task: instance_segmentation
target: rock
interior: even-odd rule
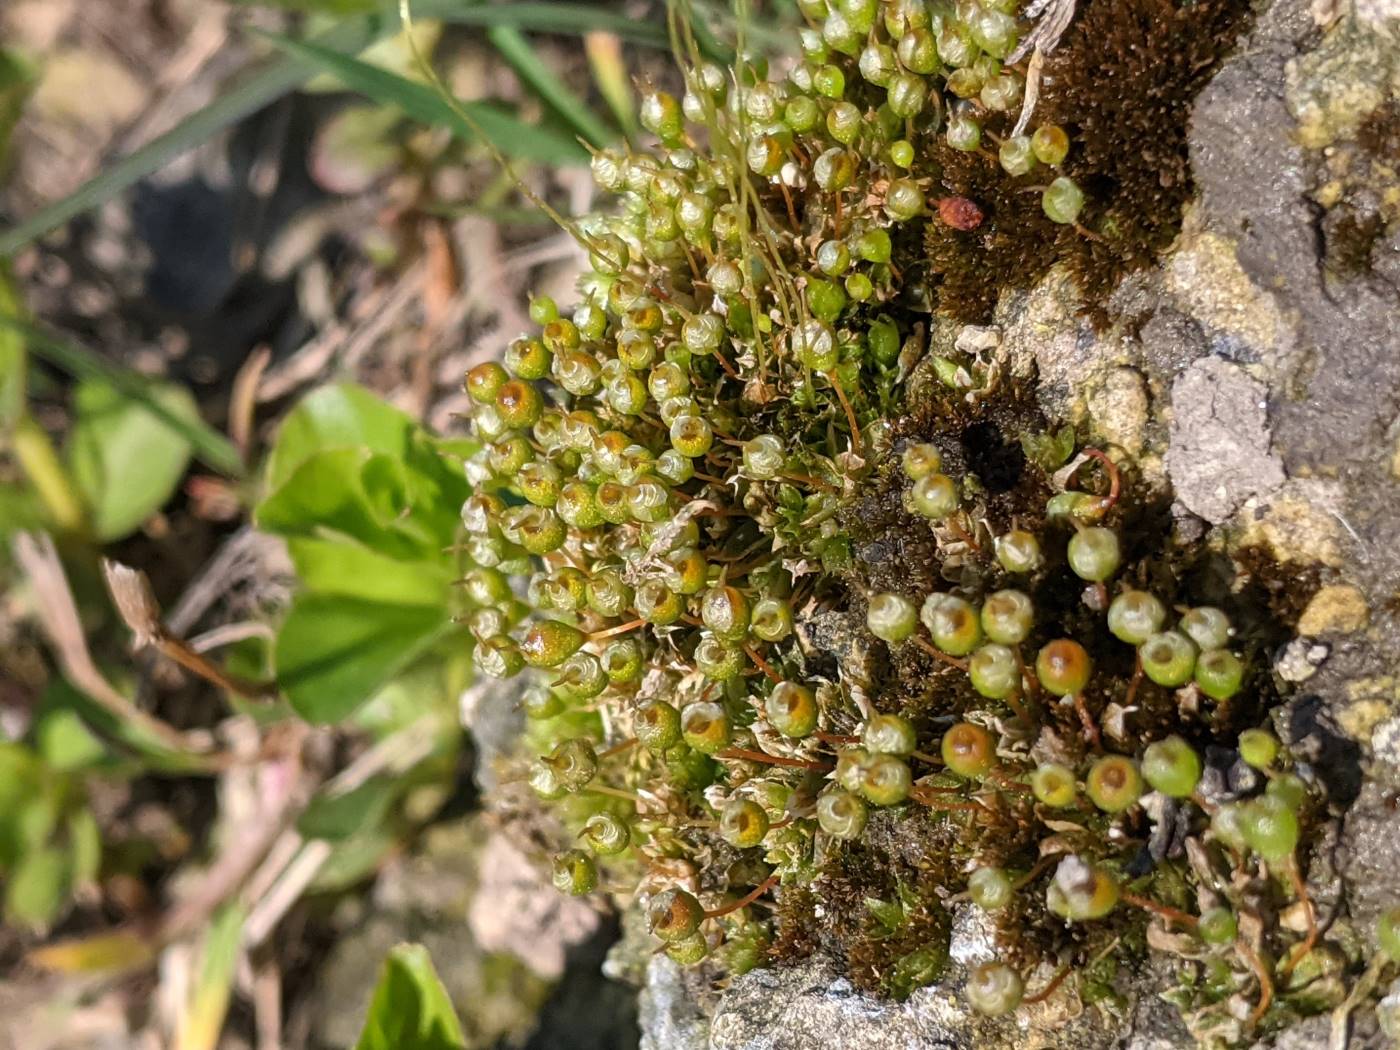
[[[647,966],[646,982],[639,999],[639,1021],[642,1031],[640,1050],[705,1050],[709,1046],[710,1022],[694,983],[693,971],[684,969],[664,955],[656,955]]]
[[[1167,469],[1180,502],[1192,512],[1213,523],[1225,522],[1248,498],[1271,491],[1284,482],[1282,463],[1271,453],[1267,414],[1268,389],[1237,365],[1210,356],[1195,363],[1173,383],[1171,399],[1172,408],[1171,441],[1166,458]]]
[[[1098,433],[1104,441],[1120,447],[1133,456],[1141,455],[1145,447],[1150,405],[1145,381],[1141,373],[1130,366],[1111,369],[1105,378],[1103,384],[1090,395],[1088,407]]]
[[[540,865],[531,861],[505,837],[492,834],[481,852],[478,888],[472,897],[468,919],[473,935],[485,950],[508,953],[518,958],[540,976],[556,980],[564,971],[566,951],[572,946],[588,939],[599,928],[599,914],[584,900],[563,895],[552,887]]]
[[[1274,670],[1284,680],[1291,683],[1300,683],[1313,676],[1326,658],[1330,650],[1328,646],[1303,638],[1296,638],[1286,645],[1275,661]]]
[[[720,1002],[711,1023],[710,1050],[809,1050],[816,1047],[838,1047],[842,1050],[961,1050],[967,1046],[967,1018],[950,991],[940,988],[922,990],[903,1003],[874,998],[855,989],[828,960],[814,958],[788,968],[756,970],[734,980]]]
[[[1325,634],[1349,634],[1363,629],[1369,621],[1369,609],[1365,598],[1355,586],[1337,584],[1325,586],[1319,589],[1301,615],[1297,627],[1299,634],[1305,636],[1317,636]]]

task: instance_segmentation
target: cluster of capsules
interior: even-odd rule
[[[540,798],[561,801],[582,842],[554,858],[555,884],[581,894],[635,875],[653,930],[676,961],[695,962],[719,950],[734,973],[764,961],[773,926],[761,907],[782,885],[813,883],[828,852],[861,837],[873,807],[910,813],[910,819],[966,821],[975,845],[979,817],[1008,799],[1033,800],[1038,815],[1089,807],[1115,820],[1140,811],[1153,795],[1197,805],[1222,848],[1291,870],[1305,792],[1297,776],[1277,770],[1273,738],[1258,731],[1238,741],[1242,761],[1263,772],[1252,794],[1221,802],[1197,791],[1203,761],[1187,741],[1171,736],[1134,755],[1105,754],[1084,699],[1095,668],[1082,641],[1052,637],[1030,652],[1037,612],[1029,590],[860,595],[873,640],[924,650],[995,708],[966,711],[923,752],[914,721],[856,702],[844,685],[812,676],[797,631],[804,615],[851,606],[852,550],[840,513],[863,484],[899,456],[910,512],[955,535],[976,531],[934,446],[895,440],[904,380],[924,349],[904,282],[926,221],[970,222],[965,202],[928,199],[930,135],[957,149],[984,150],[979,114],[1019,106],[1022,75],[1006,65],[1020,27],[1013,4],[802,0],[804,58],[782,81],[768,80],[761,60],[742,58],[729,70],[698,62],[687,71],[684,99],[649,89],[641,121],[660,143],[651,152],[595,154],[592,175],[618,206],[573,228],[591,259],[572,312],[541,296],[529,308],[538,330],[466,376],[479,450],[466,465],[475,491],[462,510],[470,570],[462,580],[478,667],[495,677],[529,676],[523,702],[544,751],[527,775]],[[1117,498],[1065,491],[1051,500],[1051,519],[1074,523],[1065,556],[1114,636],[1137,650],[1134,679],[1222,701],[1243,688],[1247,666],[1230,648],[1230,622],[1217,608],[1188,608],[1170,625],[1167,606],[1145,590],[1108,591],[1121,559],[1118,534],[1098,523]],[[1193,916],[1131,892],[1119,848],[1102,835],[1044,868],[977,867],[965,889],[982,908],[1043,880],[1045,908],[1072,923],[1103,917],[1125,901],[1186,922],[1215,944],[1231,941],[1227,898]],[[1080,758],[1031,763],[999,755],[999,720],[1032,727],[1053,708],[1073,711],[1093,743]],[[991,162],[1015,178],[1062,163],[1069,143],[1059,127],[1002,140]],[[1022,977],[1003,962],[974,972],[967,993],[980,1010],[1003,1013],[1022,999]],[[1044,560],[1038,536],[1015,528],[994,539],[1000,582],[1035,578]],[[1073,224],[1084,198],[1060,175],[1042,189],[1047,217]],[[1262,990],[1269,977],[1264,963],[1249,968]]]

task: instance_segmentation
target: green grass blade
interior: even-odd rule
[[[579,135],[596,147],[602,147],[617,137],[583,101],[547,67],[522,33],[514,27],[497,25],[488,29],[488,37],[501,55],[546,104],[552,108],[572,126]]]
[[[143,378],[105,360],[88,348],[21,320],[0,316],[0,326],[17,331],[25,340],[31,355],[44,360],[75,378],[101,378],[124,396],[137,402],[188,442],[194,453],[206,466],[232,477],[242,476],[245,468],[237,449],[227,438],[209,425],[180,417],[151,395]]]
[[[412,119],[427,125],[446,128],[459,138],[470,141],[478,137],[468,123],[431,88],[334,50],[274,34],[263,34],[278,47],[332,75],[348,88],[379,103],[396,106]],[[548,128],[526,124],[496,106],[480,103],[459,103],[498,149],[513,157],[556,165],[576,164],[587,159],[587,153],[572,137]]]
[[[265,107],[309,79],[314,70],[301,61],[288,58],[269,63],[164,134],[125,157],[105,166],[103,171],[69,195],[45,207],[19,225],[0,234],[0,257],[6,257],[76,216],[112,198],[164,166],[169,160],[207,140],[218,132]],[[397,17],[375,15],[351,20],[318,38],[318,44],[335,50],[358,51],[398,27]]]
[[[118,195],[178,156],[297,88],[317,70],[291,57],[267,64],[162,135],[132,153],[105,166],[103,171],[67,196],[44,207],[11,229],[0,231],[0,259],[9,256],[68,221]],[[415,14],[460,25],[503,26],[562,34],[580,34],[595,30],[616,33],[623,41],[665,50],[669,45],[664,29],[583,4],[530,3],[463,6],[463,0],[419,0],[414,5]],[[397,10],[350,19],[315,39],[317,46],[352,54],[399,29]],[[707,56],[722,62],[729,57],[725,48],[707,35],[700,42]]]
[[[629,141],[638,135],[637,109],[630,83],[630,76],[623,58],[621,42],[617,35],[606,31],[592,31],[584,35],[584,46],[595,85],[609,107]]]

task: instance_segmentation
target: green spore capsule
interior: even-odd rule
[[[520,649],[512,639],[502,635],[487,638],[478,644],[475,655],[476,664],[488,676],[496,678],[510,678],[523,669],[525,662]]]
[[[1123,756],[1111,755],[1099,758],[1091,768],[1085,782],[1086,793],[1098,808],[1108,813],[1119,813],[1131,807],[1143,795],[1143,779],[1136,762]]]
[[[1237,934],[1238,926],[1235,914],[1228,907],[1216,907],[1205,910],[1199,918],[1197,931],[1202,940],[1207,944],[1218,946],[1233,943]]]
[[[844,284],[847,294],[853,301],[862,302],[867,300],[873,295],[874,289],[873,284],[868,276],[863,273],[853,273],[846,277]]]
[[[727,644],[711,634],[706,633],[697,644],[693,654],[696,668],[709,679],[721,682],[733,680],[741,676],[748,666],[747,658],[742,649]]]
[[[907,798],[912,785],[912,775],[907,763],[894,755],[884,754],[871,754],[860,770],[859,784],[860,794],[870,803],[880,806],[896,805]]]
[[[591,653],[580,651],[571,655],[559,666],[553,687],[569,702],[578,703],[593,699],[602,693],[609,683],[607,677],[598,658]]]
[[[1113,910],[1120,898],[1120,888],[1116,879],[1107,869],[1095,865],[1076,855],[1071,855],[1060,862],[1047,891],[1047,905],[1051,912],[1071,921],[1089,921],[1103,917]]]
[[[1278,800],[1295,812],[1299,811],[1307,801],[1309,792],[1306,782],[1295,773],[1280,773],[1268,779],[1265,792],[1267,796]]]
[[[902,65],[912,73],[923,75],[931,74],[937,70],[939,62],[936,40],[927,27],[911,28],[899,38],[896,51]]]
[[[709,955],[710,949],[708,940],[701,933],[695,933],[685,938],[665,945],[664,952],[669,959],[681,966],[688,966],[697,964]]]
[[[934,643],[941,651],[956,656],[963,656],[973,651],[982,641],[982,624],[977,609],[964,599],[949,594],[936,592],[926,599],[919,614]]]
[[[766,597],[754,604],[750,629],[757,638],[767,642],[780,642],[792,634],[794,625],[791,603],[785,599]]]
[[[770,822],[762,806],[750,799],[733,799],[727,803],[721,813],[719,824],[719,832],[722,838],[732,846],[741,849],[754,847],[761,843],[769,830]]]
[[[1238,748],[1241,758],[1254,769],[1265,770],[1272,768],[1279,754],[1280,746],[1278,739],[1266,729],[1255,728],[1246,730],[1241,733],[1238,740]]]
[[[493,404],[500,389],[511,379],[505,368],[495,362],[486,362],[474,367],[466,373],[464,387],[468,395],[479,404]]]
[[[839,839],[848,840],[858,838],[864,829],[868,818],[868,811],[865,803],[854,794],[839,788],[826,790],[817,800],[817,817],[820,828],[827,834]]]
[[[681,713],[681,727],[683,740],[695,750],[708,755],[712,755],[728,747],[732,740],[732,727],[728,714],[720,704],[706,701],[688,705]]]
[[[914,164],[915,154],[913,144],[907,140],[902,139],[890,144],[889,155],[891,163],[902,169],[908,170]]]
[[[962,722],[955,725],[945,732],[940,745],[941,756],[949,771],[965,778],[979,780],[986,776],[996,765],[995,741],[988,731],[975,723]]]
[[[693,895],[682,889],[672,888],[658,893],[651,898],[647,908],[648,921],[651,932],[666,943],[678,942],[696,933],[704,916],[704,911],[699,902]]]
[[[844,748],[838,752],[836,769],[834,775],[835,782],[849,792],[855,793],[859,792],[861,770],[870,757],[870,751],[858,746]]]
[[[918,481],[941,470],[942,458],[936,446],[929,443],[912,444],[901,454],[901,467],[906,477],[913,481]]]
[[[583,839],[594,853],[600,856],[612,856],[620,853],[626,849],[630,843],[630,832],[627,823],[612,813],[596,813],[586,822],[582,835]]]
[[[989,962],[975,966],[970,972],[964,991],[969,1005],[978,1013],[988,1017],[1000,1017],[1013,1011],[1021,1003],[1024,992],[1023,980],[1013,968],[1002,962]]]
[[[555,717],[565,709],[565,705],[558,695],[545,686],[537,684],[527,689],[522,696],[521,706],[527,718],[534,720],[545,720]]]
[[[1092,672],[1092,662],[1084,647],[1069,639],[1057,639],[1042,647],[1036,658],[1036,672],[1040,685],[1054,696],[1070,696],[1081,692],[1087,685]]]
[[[536,668],[553,668],[558,666],[581,647],[585,639],[583,633],[573,626],[557,621],[540,621],[530,627],[520,645],[520,652],[525,662]]]
[[[983,910],[989,912],[997,911],[1005,907],[1011,901],[1014,891],[1012,881],[1002,868],[989,866],[979,868],[972,873],[968,880],[968,894],[973,903]]]
[[[1089,527],[1079,531],[1069,540],[1067,556],[1071,569],[1081,578],[1091,582],[1101,582],[1112,576],[1121,565],[1121,552],[1117,534],[1110,529],[1099,527]]]
[[[872,42],[863,49],[858,60],[858,67],[862,76],[867,82],[877,86],[887,86],[897,73],[898,65],[894,50],[888,45]]]
[[[928,93],[927,85],[923,78],[913,73],[905,73],[892,76],[887,86],[887,101],[891,111],[899,118],[908,119],[916,117],[924,108]]]
[[[1043,125],[1035,131],[1030,140],[1032,149],[1037,160],[1050,166],[1058,166],[1066,158],[1069,148],[1069,139],[1065,131],[1057,125]]]
[[[998,148],[998,161],[1004,171],[1009,175],[1017,177],[1030,173],[1036,167],[1036,159],[1029,136],[1021,135],[1004,138]]]
[[[1018,645],[1026,639],[1034,623],[1034,606],[1030,597],[1020,590],[1004,589],[995,592],[987,597],[982,606],[981,621],[983,631],[990,640],[1006,646]]]
[[[609,682],[614,685],[629,685],[640,681],[644,670],[644,657],[641,645],[633,639],[623,638],[614,640],[607,645],[599,659],[600,664]]]
[[[751,620],[751,606],[743,592],[731,585],[722,585],[711,588],[704,596],[701,603],[701,620],[718,638],[734,641],[741,640],[748,630]]]
[[[916,748],[917,738],[913,725],[901,715],[877,713],[868,718],[862,730],[862,744],[871,754],[890,754],[907,758]]]
[[[764,713],[770,725],[784,736],[795,739],[807,737],[816,729],[819,711],[815,696],[811,689],[790,681],[784,681],[777,684],[764,702]]]
[[[892,252],[892,242],[889,234],[885,229],[875,228],[860,233],[852,243],[852,250],[858,259],[877,264],[889,263]]]
[[[1233,632],[1228,617],[1218,608],[1203,606],[1190,609],[1182,617],[1178,627],[1179,631],[1187,636],[1203,651],[1221,649],[1227,645]]]
[[[663,753],[682,741],[681,716],[677,708],[664,700],[653,698],[643,703],[634,713],[634,732],[644,747],[655,753]]]
[[[1008,532],[996,538],[994,542],[995,552],[998,562],[1004,570],[1012,574],[1023,575],[1034,573],[1044,564],[1044,556],[1038,539],[1029,531],[1016,529]]]
[[[1030,775],[1029,781],[1034,797],[1043,804],[1056,808],[1066,808],[1073,804],[1077,795],[1076,781],[1073,771],[1060,763],[1046,762],[1037,766]]]
[[[742,461],[745,474],[756,480],[772,480],[782,472],[786,459],[785,450],[781,439],[774,434],[763,434],[745,442],[742,448]]]
[[[1153,635],[1140,647],[1139,652],[1144,672],[1156,684],[1169,688],[1179,687],[1191,680],[1196,660],[1196,646],[1184,635],[1175,631],[1164,631]]]
[[[1195,750],[1180,736],[1173,735],[1161,741],[1148,745],[1143,754],[1142,765],[1142,776],[1154,789],[1174,798],[1187,798],[1193,794],[1200,779],[1202,771],[1201,759]]]
[[[922,213],[925,208],[925,200],[923,192],[912,179],[896,179],[890,183],[886,191],[885,209],[887,214],[896,221],[907,221]]]
[[[543,756],[541,761],[553,769],[561,785],[569,792],[581,791],[597,775],[598,768],[597,754],[591,743],[581,738],[570,738],[559,742],[547,756]]]
[[[1194,673],[1195,682],[1207,696],[1220,701],[1226,700],[1238,693],[1243,684],[1245,669],[1243,662],[1232,653],[1224,649],[1215,649],[1203,652],[1197,657]]]
[[[981,143],[982,130],[980,124],[970,116],[958,114],[949,118],[945,133],[946,142],[951,148],[965,152],[977,151]]]
[[[910,505],[914,512],[933,520],[944,520],[958,509],[960,502],[957,483],[945,474],[934,472],[926,475],[915,482],[910,492]]]
[[[545,801],[556,801],[565,797],[569,793],[563,785],[554,769],[540,760],[532,765],[527,778],[527,783],[536,796]]]
[[[668,588],[664,582],[656,579],[645,580],[637,587],[634,598],[634,604],[638,617],[651,624],[658,626],[667,626],[679,620],[685,610],[685,604],[682,596]]]
[[[902,642],[912,635],[918,623],[918,615],[912,602],[900,595],[889,592],[873,595],[870,600],[867,615],[867,625],[872,634],[887,642]]]
[[[1148,592],[1128,590],[1115,597],[1109,606],[1107,621],[1110,632],[1121,641],[1135,646],[1143,644],[1152,636],[1160,631],[1166,617],[1166,609],[1160,600]]]
[[[1278,863],[1291,857],[1297,845],[1300,831],[1296,812],[1280,799],[1266,795],[1245,804],[1240,815],[1239,828],[1246,844],[1267,862]]]
[[[1003,700],[1017,693],[1020,688],[1021,672],[1014,650],[1004,645],[993,643],[982,646],[973,653],[969,661],[969,678],[974,688],[981,695],[990,699]]]
[[[595,863],[586,853],[577,849],[571,849],[555,856],[552,861],[552,883],[558,891],[575,896],[587,895],[596,888],[598,881],[598,871]]]
[[[1073,224],[1077,221],[1084,204],[1084,195],[1075,182],[1067,176],[1059,176],[1051,182],[1042,195],[1042,208],[1045,216],[1053,222],[1066,225]]]

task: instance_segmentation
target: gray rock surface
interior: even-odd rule
[[[1166,456],[1166,466],[1178,500],[1193,513],[1216,525],[1225,521],[1250,497],[1270,492],[1285,480],[1281,462],[1271,451],[1267,414],[1267,388],[1237,365],[1216,357],[1206,357],[1195,362],[1172,384],[1171,444]]]
[[[721,1000],[711,1023],[710,1050],[811,1050],[818,1047],[839,1047],[843,1050],[960,1050],[968,1045],[962,1010],[946,990],[934,988],[921,990],[903,1004],[874,998],[857,991],[828,961],[817,958],[789,968],[754,971],[736,979]]]

